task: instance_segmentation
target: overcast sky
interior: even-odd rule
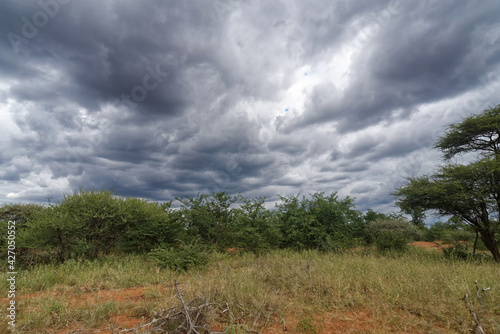
[[[496,0],[477,1],[293,0],[136,1],[58,0],[23,1],[3,0],[0,7],[0,202],[12,202],[57,200],[81,187],[114,189],[118,194],[160,201],[218,191],[252,197],[265,196],[272,202],[280,195],[310,194],[319,191],[353,197],[359,210],[396,211],[391,193],[405,182],[405,178],[431,172],[442,160],[439,152],[431,148],[449,124],[500,103],[500,2]]]

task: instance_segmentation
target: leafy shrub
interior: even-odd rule
[[[460,242],[456,242],[450,247],[443,248],[443,253],[445,257],[450,260],[474,261],[488,261],[494,259],[490,255],[479,253],[474,254],[471,250],[466,243]]]
[[[215,245],[221,250],[228,247],[232,247],[229,234],[227,233],[234,220],[233,210],[229,207],[238,200],[238,196],[233,197],[223,192],[207,195],[199,194],[194,198],[177,199],[181,203],[180,213],[183,218],[183,225],[186,230],[188,239],[199,237],[203,243],[208,244]]]
[[[38,204],[31,203],[27,204],[5,204],[0,207],[0,257],[7,256],[7,230],[9,221],[15,221],[15,238],[16,259],[17,265],[24,267],[33,262],[35,258],[38,259],[44,255],[30,251],[31,246],[27,240],[23,238],[25,231],[29,229],[34,220],[43,213],[46,207]]]
[[[190,243],[186,244],[182,243],[173,247],[165,248],[162,247],[155,249],[148,254],[158,266],[175,270],[182,270],[186,271],[193,268],[202,266],[208,263],[209,257],[209,253],[199,241],[201,239],[197,238]]]
[[[279,229],[278,219],[270,211],[265,208],[265,198],[262,197],[251,200],[240,198],[243,202],[239,209],[234,209],[234,218],[232,223],[228,229],[228,232],[231,246],[255,253],[277,248],[281,240],[281,233]]]
[[[125,216],[123,219],[127,220],[129,224],[126,230],[117,240],[116,249],[130,253],[146,253],[161,244],[174,245],[183,232],[182,222],[179,213],[171,210],[171,202],[164,203],[160,204],[134,198],[126,198],[123,203],[125,206]]]
[[[56,254],[58,261],[64,261],[70,258],[95,259],[101,254],[107,254],[115,250],[142,252],[147,252],[161,242],[167,242],[176,238],[175,232],[181,227],[173,227],[163,206],[140,199],[120,197],[107,190],[95,191],[97,190],[85,191],[81,190],[71,195],[67,195],[58,203],[50,206],[37,216],[24,235],[24,239],[33,247],[37,247]],[[164,237],[170,233],[170,237]]]
[[[307,313],[298,323],[297,326],[300,330],[301,333],[310,334],[319,334],[322,330],[321,322],[316,320],[311,313]]]
[[[462,241],[473,242],[475,238],[475,234],[472,228],[457,217],[452,217],[446,222],[437,222],[425,230],[423,238],[426,241],[443,241],[446,243],[457,243],[458,241]]]
[[[310,200],[304,197],[300,202],[298,196],[284,197],[279,196],[283,203],[277,204],[277,219],[278,217],[282,236],[282,247],[295,249],[299,250],[304,249],[316,249],[324,251],[338,250],[342,248],[352,246],[352,241],[360,230],[364,229],[364,223],[358,210],[354,210],[353,200],[348,197],[340,200],[335,193],[325,196],[324,193],[315,193]]]
[[[469,230],[448,230],[448,231],[443,232],[442,239],[440,239],[446,243],[453,244],[457,244],[461,242],[463,243],[464,242],[468,244],[472,244],[474,241],[475,237],[475,233]]]
[[[0,249],[6,245],[7,229],[8,221],[15,221],[15,227],[16,235],[25,230],[29,227],[31,222],[46,209],[44,206],[30,203],[31,204],[5,204],[0,207],[0,227],[1,231],[0,240]],[[17,248],[26,247],[18,237],[16,243]]]
[[[379,250],[404,250],[408,242],[418,238],[420,235],[419,230],[414,225],[402,220],[395,220],[386,219],[382,220],[378,220],[370,222],[366,230],[366,239],[368,243],[374,243]]]
[[[24,228],[28,226],[30,221],[36,217],[39,213],[46,209],[41,205],[33,203],[29,203],[27,204],[5,204],[0,207],[0,221],[16,220],[16,229],[20,228]]]
[[[375,244],[378,250],[384,251],[385,250],[392,250],[401,251],[405,250],[409,240],[399,233],[394,231],[386,230],[381,230],[377,235],[375,239]]]
[[[464,244],[457,243],[450,247],[443,248],[443,253],[446,258],[451,259],[455,259],[466,260],[471,257],[472,253],[468,249],[468,247]]]

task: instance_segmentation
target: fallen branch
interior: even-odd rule
[[[178,298],[179,298],[181,302],[185,312],[186,319],[188,320],[189,328],[187,334],[191,334],[192,330],[193,331],[197,334],[199,334],[200,333],[196,331],[195,327],[192,322],[189,312],[189,311],[184,301],[181,293],[179,289],[177,281],[174,281],[174,285],[176,289]]]
[[[130,329],[124,329],[119,332],[119,333],[123,333],[134,332],[138,330],[146,327],[149,328],[157,322],[163,319],[161,317],[157,319],[157,315],[162,313],[167,310],[161,310],[163,311],[156,312],[151,321],[145,324],[139,325]]]
[[[480,289],[478,283],[476,279],[475,283],[477,290],[477,294],[476,292],[477,298],[481,306],[483,311],[485,311],[485,307],[482,301],[480,296],[480,292],[484,292],[490,290],[490,288],[484,288]]]
[[[483,331],[483,326],[479,318],[472,308],[470,302],[468,294],[466,292],[464,299],[465,302],[468,308],[476,323],[476,325],[475,330],[476,334],[485,334],[484,329]]]
[[[209,320],[214,316],[221,318],[229,318],[234,325],[239,326],[239,321],[244,318],[245,314],[244,308],[240,305],[236,303],[225,303],[224,307],[222,304],[208,302],[205,298],[198,296],[186,303],[179,287],[178,283],[174,280],[174,285],[176,292],[171,299],[178,298],[181,304],[177,306],[155,312],[147,322],[130,329],[125,329],[117,328],[112,333],[134,333],[138,331],[145,331],[149,333],[191,334],[223,334],[226,332],[210,329],[209,324]],[[258,322],[258,318],[265,318],[263,325],[273,316],[271,312],[266,318],[264,314],[257,315],[253,326]],[[257,330],[244,328],[248,334],[261,334]],[[283,330],[286,330],[285,322],[283,318],[276,315],[280,318],[283,326]]]

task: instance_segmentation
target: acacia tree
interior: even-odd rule
[[[437,172],[433,174],[414,178],[408,178],[409,182],[396,190],[393,194],[397,198],[396,202],[404,212],[417,209],[434,210],[443,215],[453,215],[460,218],[469,225],[480,235],[482,240],[497,262],[500,262],[500,254],[498,245],[500,204],[500,104],[494,108],[487,109],[483,113],[467,117],[460,123],[451,125],[444,135],[439,139],[435,147],[442,151],[447,161],[460,154],[477,152],[478,156],[474,162],[467,164],[449,163],[439,167]]]

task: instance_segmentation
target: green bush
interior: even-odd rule
[[[473,252],[467,244],[462,242],[456,242],[450,247],[443,248],[443,253],[445,257],[450,260],[473,261],[489,261],[494,259],[490,255],[486,254],[478,253],[474,254]]]
[[[124,202],[126,215],[125,219],[131,223],[126,230],[117,240],[116,249],[122,251],[129,253],[146,253],[161,244],[174,245],[183,232],[182,222],[179,213],[170,209],[172,203],[170,202],[160,204],[134,198],[126,198]]]
[[[41,212],[45,210],[45,206],[33,203],[23,204],[5,204],[0,207],[0,221],[16,220],[16,229],[23,229],[29,226],[29,222],[37,216]]]
[[[160,205],[136,198],[127,198],[118,196],[109,191],[103,190],[98,191],[94,190],[86,191],[81,190],[71,195],[66,195],[59,203],[51,205],[36,217],[24,234],[22,240],[33,247],[45,250],[56,255],[58,261],[64,261],[70,258],[95,259],[101,254],[108,254],[112,251],[147,252],[162,242],[171,242],[177,238],[176,233],[182,228],[170,221],[164,205]]]
[[[208,263],[209,258],[209,254],[205,247],[200,243],[200,239],[196,238],[189,244],[182,243],[173,247],[166,248],[162,247],[155,249],[149,253],[149,256],[158,266],[174,270],[181,270],[186,271],[193,268],[203,266]]]
[[[327,196],[323,193],[316,193],[301,199],[297,196],[283,197],[274,212],[265,208],[265,197],[248,200],[240,196],[230,196],[224,192],[181,199],[181,208],[171,209],[172,202],[160,204],[137,198],[122,197],[106,190],[79,190],[46,207],[31,205],[9,205],[2,208],[0,221],[17,216],[20,229],[17,238],[18,244],[43,253],[45,262],[47,256],[60,262],[70,259],[93,259],[111,252],[128,253],[148,253],[155,248],[153,255],[164,259],[165,266],[179,268],[189,267],[191,261],[196,263],[197,245],[201,244],[223,251],[230,247],[257,253],[278,248],[286,248],[298,250],[311,249],[323,251],[337,251],[358,245],[364,235],[382,249],[400,249],[409,232],[415,232],[405,223],[402,227],[389,218],[382,221],[391,221],[387,227],[380,221],[369,223],[370,232],[367,223],[373,219],[384,217],[395,218],[370,211],[364,218],[348,197],[341,199],[334,193]],[[179,247],[173,247],[179,240],[183,241]],[[239,201],[239,207],[232,207]]]
[[[233,209],[229,207],[238,200],[238,196],[233,197],[223,192],[207,195],[199,194],[194,198],[176,199],[181,202],[180,212],[183,225],[186,231],[186,239],[189,240],[199,237],[202,242],[208,245],[214,245],[221,250],[231,246],[231,239],[228,232],[234,221]]]
[[[398,220],[384,219],[370,222],[366,230],[366,239],[368,243],[374,243],[379,250],[404,250],[408,242],[419,238],[421,234],[417,227],[404,220]]]
[[[231,247],[236,247],[243,250],[258,253],[279,247],[281,240],[281,233],[279,229],[278,221],[271,211],[265,208],[265,198],[258,198],[251,200],[241,198],[243,204],[238,208],[233,210],[234,214],[234,219],[228,230]]]
[[[386,230],[381,230],[377,235],[375,239],[375,244],[378,250],[382,251],[389,250],[402,251],[406,249],[408,241],[409,240],[402,235],[394,231]]]
[[[450,247],[443,248],[443,253],[446,258],[451,259],[456,259],[465,260],[469,259],[472,255],[472,252],[469,251],[467,246],[463,244],[457,243]]]
[[[0,207],[0,257],[7,257],[7,230],[9,221],[15,221],[15,228],[14,232],[16,237],[15,240],[16,264],[20,267],[26,267],[36,260],[36,261],[41,260],[46,261],[47,259],[45,254],[41,254],[31,251],[31,245],[23,237],[32,224],[46,209],[46,207],[42,205],[31,203],[26,204],[6,204]]]
[[[353,200],[348,197],[340,200],[335,193],[325,196],[324,193],[316,193],[311,196],[311,200],[304,197],[300,202],[298,196],[284,197],[279,196],[283,203],[277,204],[277,210],[276,214],[279,221],[282,237],[281,247],[299,250],[306,249],[315,249],[325,251],[337,250],[355,245],[353,241],[364,228],[364,224],[360,212],[354,209]]]
[[[27,204],[5,204],[0,207],[0,246],[1,250],[6,244],[7,231],[8,221],[15,221],[15,227],[16,235],[29,228],[32,221],[43,212],[46,208],[41,205],[31,203]],[[16,238],[16,248],[26,247],[19,238]]]

